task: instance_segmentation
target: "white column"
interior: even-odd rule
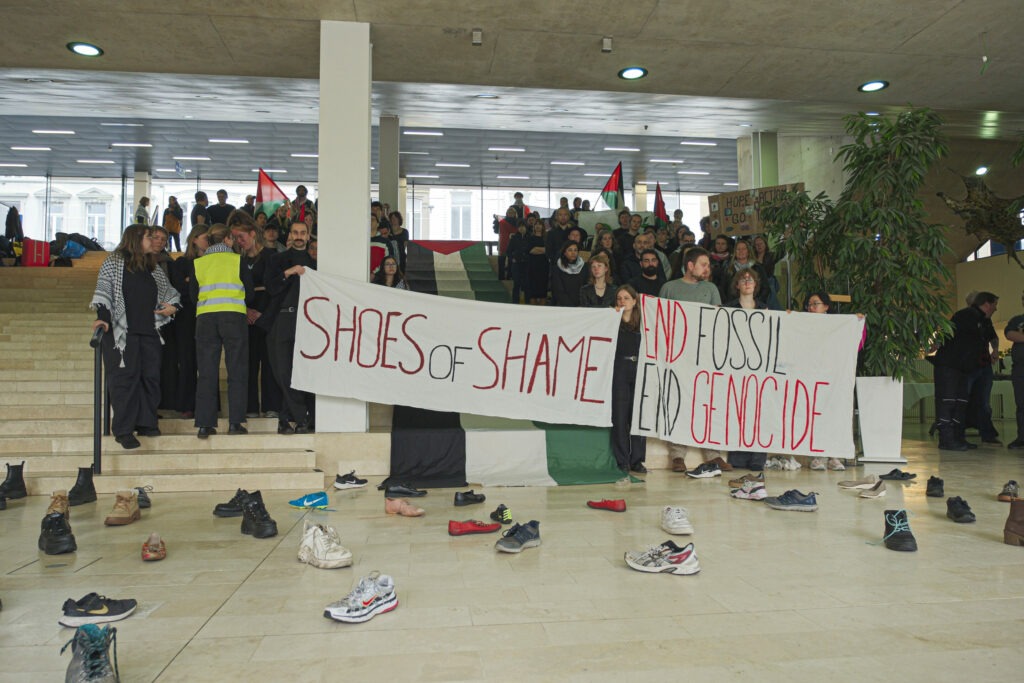
[[[318,185],[319,198],[318,269],[323,272],[364,280],[368,279],[369,265],[368,223],[370,195],[371,123],[371,51],[369,23],[322,21],[320,35],[320,83]],[[365,432],[369,428],[366,402],[317,395],[316,432]]]
[[[633,187],[634,205],[630,208],[634,212],[647,211],[647,185],[644,183],[636,183]]]

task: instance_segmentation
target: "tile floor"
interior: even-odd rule
[[[767,472],[770,495],[793,487],[821,492],[817,514],[774,512],[755,502],[732,500],[722,479],[693,480],[665,471],[652,472],[643,485],[484,489],[489,499],[481,506],[454,508],[451,491],[436,490],[417,503],[428,511],[420,520],[384,516],[382,495],[373,488],[331,494],[335,512],[301,512],[285,505],[295,493],[278,492],[266,497],[281,534],[265,541],[238,534],[239,520],[213,518],[211,509],[231,494],[154,494],[141,522],[118,529],[101,525],[114,496],[72,509],[71,520],[80,551],[67,556],[46,556],[36,551],[37,526],[48,502],[42,496],[14,502],[0,516],[0,681],[60,681],[69,658],[58,651],[74,632],[55,623],[63,600],[93,592],[139,600],[138,612],[117,625],[121,680],[128,681],[638,680],[653,674],[661,680],[727,681],[753,675],[758,681],[997,680],[1024,667],[1024,550],[1001,543],[1008,506],[994,499],[1006,479],[1024,480],[1024,458],[1002,448],[983,448],[969,454],[941,454],[908,422],[904,452],[918,478],[913,484],[889,483],[889,495],[881,501],[862,500],[834,486],[838,480],[891,469],[876,465],[844,472]],[[690,510],[702,572],[694,577],[640,574],[625,567],[621,554],[667,539],[659,527],[660,508],[682,503]],[[395,577],[401,606],[360,626],[324,620],[322,606],[347,594],[356,578],[376,568]],[[484,518],[501,501],[510,506],[517,520],[540,519],[543,545],[516,556],[493,551],[496,535],[448,537],[448,519]],[[327,571],[297,563],[296,553],[304,517],[334,524],[355,557],[354,567]],[[913,554],[892,553],[880,545],[883,509],[906,507],[921,550]],[[979,517],[975,525],[957,525],[945,518],[945,500],[924,497],[925,482],[932,473],[946,479],[946,494],[964,496]],[[170,555],[161,563],[141,563],[139,548],[152,529],[164,534]],[[587,509],[586,499],[625,497],[630,508],[623,514]]]

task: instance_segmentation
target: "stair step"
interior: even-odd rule
[[[93,427],[91,406],[87,417],[70,418],[65,416],[57,417],[52,415],[52,409],[47,408],[50,412],[49,419],[31,419],[9,420],[4,424],[4,435],[9,437],[22,436],[88,436],[90,440],[90,449]],[[166,418],[160,420],[159,427],[165,436],[177,434],[188,435],[195,439],[196,429],[193,424],[193,419]],[[246,425],[251,435],[265,435],[276,434],[278,420],[271,418],[249,418]],[[229,426],[226,419],[220,419],[217,429],[225,434]]]
[[[290,469],[273,468],[266,470],[255,468],[240,468],[215,472],[167,472],[151,474],[140,471],[109,474],[94,477],[95,488],[99,494],[112,494],[119,490],[142,486],[153,486],[154,505],[160,504],[156,494],[170,492],[234,491],[238,488],[249,490],[303,490],[308,491],[323,490],[326,484],[325,473],[308,469]],[[77,475],[77,470],[63,473],[36,477],[26,476],[26,485],[31,495],[49,496],[52,491],[71,488]],[[10,505],[18,503],[14,500]]]
[[[42,392],[35,392],[13,393],[0,392],[0,406],[10,405],[19,406],[45,406],[86,405],[91,406],[93,402],[93,392],[91,388],[87,391],[80,391],[57,394]],[[22,415],[18,410],[18,416]]]
[[[142,447],[131,452],[139,454],[159,453],[183,451],[197,453],[251,449],[312,450],[315,445],[315,435],[281,435],[274,433],[257,433],[241,435],[228,435],[226,429],[211,438],[199,440],[196,436],[196,429],[192,428],[191,433],[168,434],[158,437],[138,437]],[[92,451],[93,438],[90,432],[78,434],[67,434],[0,436],[0,458],[14,454],[34,453],[47,454],[60,454]],[[125,452],[114,436],[103,436],[102,447],[104,453]]]
[[[184,450],[176,451],[125,451],[120,448],[116,451],[104,451],[102,458],[102,472],[113,474],[135,471],[155,473],[179,472],[198,473],[214,473],[234,469],[258,468],[262,469],[311,470],[315,467],[315,454],[312,450],[290,449],[283,447],[276,449],[244,449],[192,452]],[[91,450],[53,454],[42,452],[21,453],[16,456],[0,456],[0,463],[18,464],[24,461],[26,476],[48,476],[64,472],[77,472],[77,468],[90,466],[93,461]]]

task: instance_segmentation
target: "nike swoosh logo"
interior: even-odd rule
[[[310,506],[320,504],[320,498],[316,497],[311,498],[307,497],[303,499],[302,504],[304,506]]]
[[[99,609],[88,610],[87,613],[94,615],[103,615],[108,613],[109,609],[107,605],[105,605]]]
[[[361,604],[365,607],[369,606],[378,599],[375,597],[369,600],[361,602],[363,603]]]

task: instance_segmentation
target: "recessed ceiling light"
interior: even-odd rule
[[[467,163],[453,163],[439,162],[434,164],[437,167],[464,168],[469,168],[472,166]]]
[[[288,171],[284,169],[280,169],[264,168],[263,171],[267,173],[279,173],[284,174],[288,172]],[[261,169],[257,168],[255,169],[251,169],[253,173],[258,173]]]
[[[875,112],[871,111],[873,112],[865,112],[865,115],[868,116],[875,117],[880,115],[880,113],[879,112]]]
[[[158,168],[154,169],[156,172],[167,173],[172,173],[176,172],[176,169],[172,168]]]
[[[879,80],[874,80],[861,84],[857,89],[861,92],[874,92],[882,90],[890,86],[889,81]]]
[[[525,148],[519,147],[500,147],[495,146],[491,147],[488,147],[488,151],[501,152],[526,152]]]
[[[416,151],[400,151],[399,154],[402,155],[429,155],[429,153],[428,152]]]
[[[975,174],[979,176],[982,176],[988,173],[988,166],[980,166],[975,170]]]
[[[66,46],[69,50],[78,55],[88,57],[97,57],[103,55],[103,50],[97,46],[89,43],[81,42],[69,42]]]
[[[71,130],[38,129],[31,130],[34,134],[47,135],[75,135],[75,131]]]
[[[16,151],[51,151],[51,147],[44,147],[22,146],[13,146],[9,149]]]
[[[403,132],[404,135],[419,136],[432,136],[436,137],[443,136],[443,132],[439,131],[422,131],[408,130]]]
[[[85,164],[113,164],[116,163],[112,160],[96,160],[82,159],[78,159],[76,163]]]
[[[498,179],[521,180],[529,180],[530,178],[529,176],[511,175],[497,175],[496,178]]]
[[[289,155],[294,158],[318,158],[318,153],[293,153]]]
[[[480,99],[499,99],[499,96],[495,94],[481,93],[482,94],[477,94],[472,97]]]
[[[111,147],[144,148],[151,148],[153,144],[147,143],[112,143]]]
[[[727,182],[722,184],[725,186],[735,187],[739,187],[739,183],[733,182]]]
[[[647,76],[648,72],[645,68],[637,66],[631,66],[623,69],[618,72],[618,77],[625,80],[636,80]]]
[[[138,123],[109,122],[101,122],[99,125],[109,127],[144,127],[144,124]]]
[[[631,147],[604,147],[604,151],[619,152],[639,152],[640,150],[639,148]]]
[[[405,178],[420,179],[438,179],[439,177],[438,175],[424,174],[407,174]]]
[[[675,159],[667,159],[653,158],[649,160],[652,163],[657,163],[678,164],[685,163],[685,160]]]
[[[189,114],[186,114],[182,117],[185,119],[194,119],[194,116]]]
[[[11,168],[23,168],[27,167],[27,164],[23,163],[0,163],[0,167]]]
[[[197,156],[174,156],[173,159],[176,160],[207,161],[211,161],[211,157]]]
[[[717,143],[713,142],[693,141],[682,141],[678,144],[689,146],[705,146],[712,147],[717,146]]]
[[[600,177],[605,178],[609,177],[607,173],[584,173],[583,175],[587,177]]]
[[[551,161],[549,165],[572,166],[585,166],[585,162],[575,161]]]
[[[208,139],[208,143],[231,144],[249,144],[249,140],[243,139],[212,138]]]
[[[678,171],[677,174],[682,175],[699,175],[703,176],[710,175],[710,172],[698,171]]]
[[[750,123],[739,123],[741,124],[737,124],[741,127],[752,127],[752,124]]]

